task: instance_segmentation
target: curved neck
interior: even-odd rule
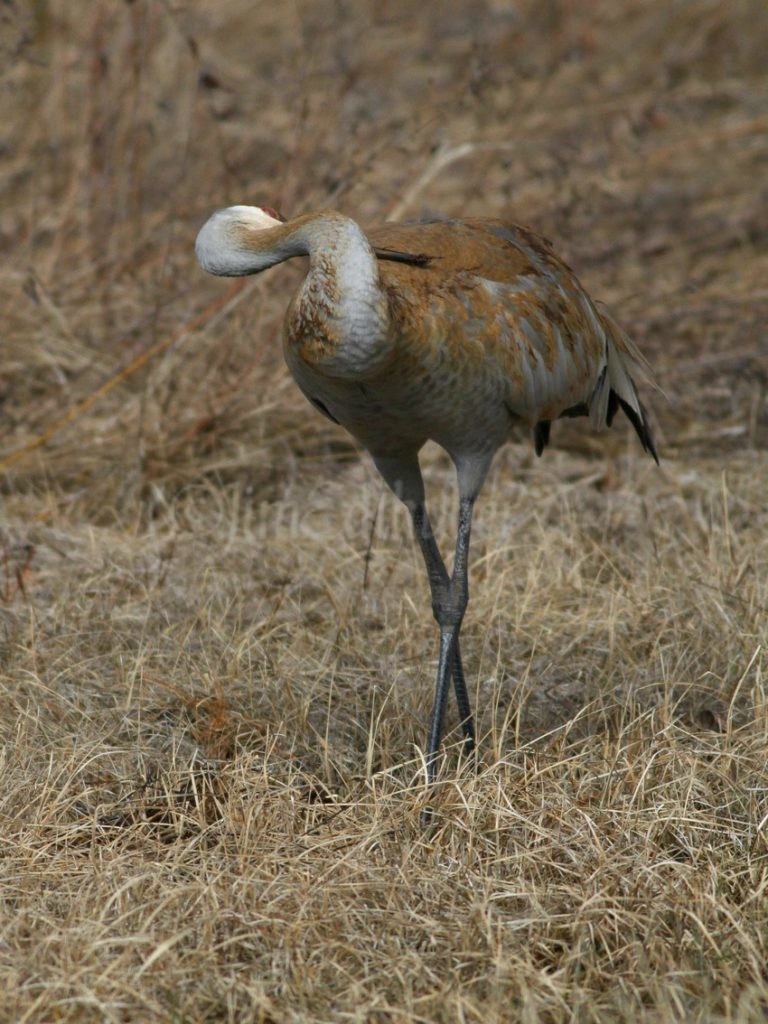
[[[287,223],[284,245],[302,246],[310,261],[309,272],[290,308],[286,326],[287,349],[293,350],[300,360],[311,365],[324,374],[352,379],[360,379],[374,373],[387,360],[389,353],[388,335],[389,313],[387,298],[382,288],[376,256],[363,231],[355,221],[332,211],[324,211]]]
[[[240,276],[254,274],[296,256],[309,256],[310,270],[291,306],[287,322],[287,344],[299,359],[328,374],[355,377],[374,372],[386,357],[389,320],[388,302],[381,285],[376,255],[358,223],[330,209],[305,215],[284,223],[257,207],[236,206],[215,213],[202,228],[196,242],[197,257],[205,270],[220,276]]]
[[[256,273],[297,256],[309,256],[311,268],[316,266],[323,252],[336,249],[339,238],[345,234],[344,223],[351,225],[361,234],[360,230],[354,222],[335,213],[322,211],[318,213],[304,215],[287,222],[265,226],[242,221],[233,225],[230,233],[238,259],[245,273]]]
[[[198,259],[204,270],[220,276],[243,276],[257,273],[296,256],[309,256],[311,268],[333,265],[348,267],[349,271],[378,281],[376,258],[361,228],[350,218],[331,210],[325,210],[300,216],[287,222],[281,222],[258,207],[234,206],[214,213],[199,232],[195,246]]]

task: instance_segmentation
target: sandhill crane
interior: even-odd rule
[[[196,238],[196,254],[203,269],[223,277],[255,274],[295,256],[309,256],[308,273],[288,309],[284,333],[284,357],[299,388],[321,413],[345,427],[370,453],[385,482],[407,506],[427,570],[434,616],[439,626],[439,659],[426,758],[428,791],[434,781],[448,689],[452,678],[467,754],[475,749],[475,733],[460,651],[459,632],[468,602],[467,568],[473,507],[496,451],[519,422],[530,427],[537,455],[548,445],[551,421],[564,416],[589,416],[594,427],[609,425],[619,407],[629,417],[644,449],[658,461],[650,425],[629,371],[649,375],[646,361],[609,314],[590,299],[570,269],[554,253],[549,243],[526,229],[497,220],[472,219],[384,225],[364,231],[353,219],[328,209],[284,221],[267,208],[236,206],[213,213]],[[448,452],[458,473],[459,510],[454,563],[450,575],[438,549],[427,512],[418,452],[429,438]]]

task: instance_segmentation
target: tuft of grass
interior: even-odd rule
[[[636,4],[401,5],[297,3],[280,10],[236,0],[211,5],[44,1],[9,6],[2,25],[2,175],[0,440],[0,1021],[288,1021],[759,1022],[768,1010],[768,693],[768,548],[765,314],[768,228],[760,188],[768,163],[767,19],[762,3]],[[423,570],[404,514],[344,433],[315,415],[286,376],[278,344],[282,314],[302,269],[289,267],[229,288],[200,274],[191,251],[196,230],[214,206],[263,201],[290,213],[333,204],[365,221],[434,213],[507,215],[547,233],[648,354],[666,394],[652,399],[664,460],[656,470],[621,425],[598,438],[579,423],[558,424],[544,460],[520,443],[501,452],[478,507],[463,648],[481,741],[478,765],[461,763],[454,710],[434,802],[435,829],[421,831],[424,741],[437,651]],[[440,542],[449,545],[456,511],[448,459],[428,447],[425,468]]]

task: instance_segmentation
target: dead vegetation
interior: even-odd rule
[[[10,1021],[704,1021],[762,1022],[768,1010],[768,697],[766,693],[767,536],[768,18],[763,2],[431,3],[136,3],[40,1],[3,7],[0,392],[0,758],[0,1019]],[[212,207],[238,201],[265,202],[291,213],[330,204],[367,221],[439,213],[506,214],[548,234],[652,360],[667,397],[653,401],[664,461],[657,471],[623,427],[595,437],[580,424],[557,424],[554,449],[536,461],[525,443],[500,456],[478,512],[464,653],[482,736],[482,763],[476,775],[449,753],[440,781],[434,834],[419,830],[424,732],[431,696],[434,638],[423,574],[403,516],[345,435],[313,413],[287,378],[276,337],[297,268],[230,285],[203,277],[193,262],[192,239]],[[438,525],[447,541],[454,513],[451,470],[438,451],[426,454]]]

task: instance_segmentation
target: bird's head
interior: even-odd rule
[[[271,207],[236,205],[216,212],[208,219],[199,232],[195,244],[195,251],[201,267],[208,272],[220,276],[241,276],[254,272],[252,248],[246,244],[254,232],[282,226],[285,219]]]

